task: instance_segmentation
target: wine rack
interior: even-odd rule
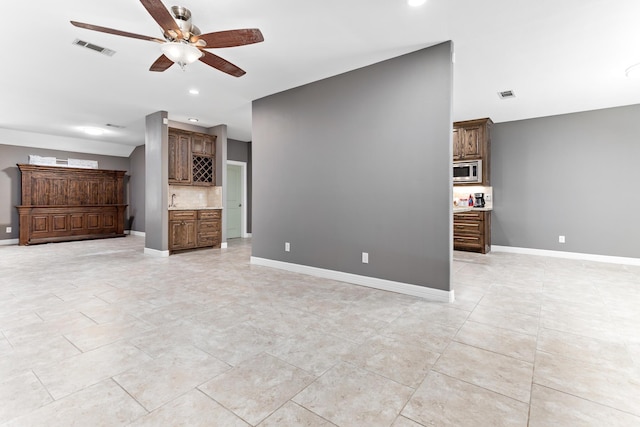
[[[205,156],[193,155],[192,158],[193,161],[192,166],[192,182],[197,183],[215,185],[215,178],[213,172],[213,158],[210,156]]]

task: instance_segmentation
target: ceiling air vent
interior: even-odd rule
[[[88,42],[77,39],[73,40],[73,44],[79,46],[87,48],[103,54],[109,56],[113,56],[116,52],[110,49],[105,48]]]
[[[498,92],[499,97],[502,99],[513,98],[515,97],[515,93],[511,90],[508,90],[504,91]]]

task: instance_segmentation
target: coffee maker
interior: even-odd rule
[[[474,193],[474,203],[473,207],[478,208],[483,208],[485,205],[484,193]]]

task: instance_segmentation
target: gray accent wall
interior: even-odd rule
[[[629,106],[495,124],[492,137],[492,181],[494,197],[494,210],[492,214],[492,243],[496,245],[613,256],[640,258],[640,222],[638,218],[640,203],[638,188],[640,181],[640,147],[637,124],[640,119],[640,105]],[[558,235],[566,236],[566,244],[558,243]]]
[[[246,170],[247,176],[247,228],[246,232],[251,233],[252,200],[252,169],[251,146],[251,142],[245,142],[232,139],[228,139],[227,148],[228,146],[228,151],[227,156],[229,160],[244,162],[247,164]]]
[[[128,172],[125,178],[125,200],[130,200],[130,190],[129,181],[131,173],[129,171],[129,159],[125,157],[118,157],[74,152],[0,144],[0,240],[19,239],[19,219],[15,205],[21,204],[21,175],[16,163],[28,163],[29,155],[36,155],[46,157],[55,157],[61,159],[69,159],[97,160],[99,168],[113,170],[123,170]],[[12,227],[11,233],[4,232],[8,226]],[[47,139],[47,135],[42,135],[43,139]]]
[[[133,231],[141,232],[145,232],[145,145],[140,145],[134,149],[129,158],[131,174],[130,185],[129,214],[129,219],[128,228]]]
[[[438,45],[254,101],[253,106],[253,223],[252,256],[450,291],[452,247],[451,114],[452,92],[452,42]],[[361,262],[361,252],[369,252],[369,265]],[[291,243],[291,252],[284,252],[285,241]]]

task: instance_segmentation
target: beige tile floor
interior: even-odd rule
[[[52,244],[28,247],[0,246],[0,426],[395,426],[640,426],[640,267],[625,266],[501,253],[485,255],[454,252],[455,303],[446,304],[250,265],[250,240],[230,240],[228,249],[190,252],[161,259],[143,255],[143,238],[132,236],[120,239]]]

